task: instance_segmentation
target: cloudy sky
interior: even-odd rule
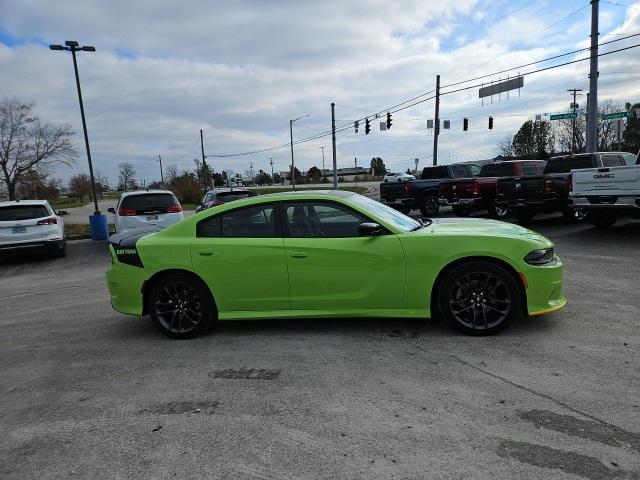
[[[436,73],[441,75],[443,85],[509,68],[587,46],[590,26],[590,8],[587,0],[413,1],[391,2],[387,0],[310,2],[289,0],[184,1],[83,1],[1,0],[0,15],[0,96],[33,100],[42,119],[74,125],[79,156],[76,166],[57,170],[56,175],[67,179],[73,172],[87,170],[70,54],[50,51],[47,45],[71,39],[96,47],[96,53],[79,53],[79,65],[95,168],[115,182],[118,162],[133,162],[139,179],[158,180],[157,155],[162,155],[164,164],[189,169],[200,155],[199,130],[204,129],[207,158],[216,170],[246,171],[250,164],[268,171],[271,156],[278,172],[290,164],[288,147],[257,154],[219,158],[214,157],[268,148],[289,142],[289,119],[309,114],[293,125],[296,140],[330,129],[330,103],[335,101],[338,127],[434,89]],[[452,121],[452,129],[440,135],[440,164],[495,156],[497,143],[534,115],[568,111],[568,88],[588,89],[588,61],[526,77],[523,90],[481,105],[476,88],[441,97],[441,117]],[[338,167],[361,165],[380,155],[391,169],[404,170],[418,158],[421,166],[431,162],[432,136],[426,126],[435,106],[431,99],[394,115],[393,129],[382,133],[376,126],[368,136],[349,129],[338,133]],[[640,48],[600,58],[600,100],[640,102]],[[600,42],[619,39],[625,34],[640,33],[640,1],[600,2]],[[296,146],[296,166],[322,166],[321,145],[325,147],[327,168],[332,160],[330,136]],[[640,36],[601,47],[602,52],[640,43]],[[586,56],[582,53],[540,65],[545,66]],[[470,118],[470,131],[462,132],[462,117]],[[489,115],[495,117],[494,131],[486,129]],[[507,73],[486,80],[506,79]]]

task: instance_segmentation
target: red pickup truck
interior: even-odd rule
[[[485,164],[481,169],[479,176],[474,178],[455,179],[443,181],[439,184],[439,201],[441,205],[451,206],[455,214],[459,216],[467,216],[473,211],[486,209],[491,217],[502,218],[508,214],[508,209],[496,206],[496,187],[499,177],[505,177],[531,175],[537,175],[541,174],[546,164],[545,160],[513,160]]]

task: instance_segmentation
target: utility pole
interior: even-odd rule
[[[414,171],[417,179],[418,171],[418,167],[419,159],[417,158],[415,158],[415,169]]]
[[[275,185],[275,180],[273,166],[273,158],[270,158],[271,174],[272,172],[271,178],[272,176],[272,186]]]
[[[595,152],[597,148],[598,124],[598,78],[599,74],[598,69],[598,28],[599,0],[591,0],[591,28],[589,90],[586,141],[586,152],[591,153]]]
[[[209,189],[208,172],[207,166],[206,163],[206,158],[204,150],[203,141],[203,131],[204,130],[200,129],[201,145],[202,159],[203,169],[204,171],[203,176],[204,182],[205,192]]]
[[[325,162],[324,150],[325,146],[322,146],[318,148],[321,148],[322,152],[322,168],[323,176],[326,180]]]
[[[335,114],[335,103],[332,102],[331,105],[332,127],[332,142],[333,164],[333,179],[334,189],[336,190],[338,189],[337,174],[336,145],[336,137]]]
[[[440,122],[439,121],[439,113],[440,91],[440,75],[437,75],[436,82],[435,110],[434,130],[433,153],[433,165],[436,166],[437,164],[438,150],[438,139]]]
[[[577,106],[576,100],[577,92],[582,92],[582,89],[568,89],[567,91],[573,94],[573,101],[571,105],[572,110],[573,114],[572,125],[572,152],[576,154],[576,116]]]
[[[355,170],[355,177],[354,175],[355,183],[356,188],[357,186],[358,177],[357,174],[357,157],[354,158]]]
[[[293,120],[290,120],[290,142],[291,164],[291,181],[292,187],[295,191],[295,167],[294,162],[293,141],[293,137],[292,130]]]
[[[253,162],[251,162],[250,165],[250,181],[252,185],[253,183]]]
[[[165,187],[163,175],[162,162],[161,157],[162,156],[158,155],[158,159],[160,168],[161,177],[161,181],[163,188]]]

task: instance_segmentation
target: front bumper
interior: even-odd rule
[[[556,256],[556,261],[550,265],[538,266],[528,266],[521,272],[526,282],[527,307],[527,311],[530,316],[540,315],[552,312],[561,309],[567,303],[562,291],[564,266],[560,258]]]

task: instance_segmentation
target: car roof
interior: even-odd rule
[[[12,206],[19,205],[48,205],[48,201],[46,200],[11,200],[13,201],[8,201],[0,202],[0,207]]]
[[[136,190],[138,191],[124,192],[121,195],[121,199],[126,197],[138,195],[155,194],[169,194],[174,195],[172,191],[166,190]]]

